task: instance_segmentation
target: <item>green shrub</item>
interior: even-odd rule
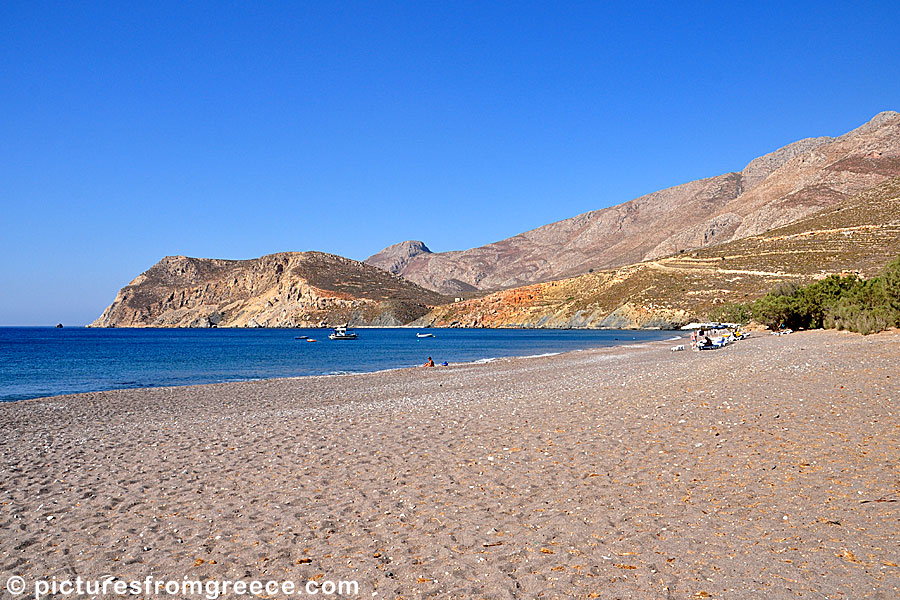
[[[864,334],[882,331],[888,328],[900,325],[900,309],[888,290],[890,284],[886,280],[885,274],[868,280],[861,280],[850,290],[827,307],[826,325]]]
[[[786,327],[794,329],[824,328],[835,328],[866,334],[881,331],[891,327],[900,326],[900,257],[886,266],[880,275],[867,280],[861,279],[855,275],[843,276],[833,275],[804,287],[792,281],[778,283],[769,293],[750,304],[732,304],[718,307],[711,312],[711,318],[720,321],[745,323],[752,319],[772,329]]]
[[[799,288],[794,294],[795,310],[797,315],[798,327],[807,328],[823,328],[827,309],[841,298],[852,292],[861,282],[855,275],[843,277],[836,275],[832,275],[808,286]]]
[[[720,322],[746,324],[750,322],[753,318],[753,314],[751,305],[743,303],[737,303],[718,306],[711,311],[710,316],[711,320]]]
[[[784,295],[771,292],[765,296],[755,301],[752,306],[753,320],[761,323],[772,329],[784,327],[799,328],[801,319],[797,312],[795,298],[791,295]]]

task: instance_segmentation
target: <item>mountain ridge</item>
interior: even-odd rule
[[[414,255],[396,267],[385,260],[384,250],[363,261],[399,274],[424,287],[450,295],[464,289],[496,290],[567,277],[596,269],[609,268],[656,258],[681,250],[704,247],[756,234],[792,222],[900,173],[900,112],[884,111],[856,129],[837,137],[818,137],[799,140],[748,162],[743,170],[692,181],[651,193],[611,207],[587,212],[478,247],[465,250]]]

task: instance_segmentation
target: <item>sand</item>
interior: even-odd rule
[[[357,580],[362,598],[899,598],[900,581],[900,332],[869,336],[817,331],[777,337],[762,334],[715,352],[670,352],[671,342],[478,364],[355,375],[95,393],[0,405],[0,586],[12,573],[33,579],[115,576],[127,580],[145,578]]]

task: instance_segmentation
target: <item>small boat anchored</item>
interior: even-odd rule
[[[416,333],[416,337],[419,338],[434,338],[435,336],[434,334],[430,333]]]
[[[334,340],[354,340],[358,338],[357,334],[353,332],[348,332],[346,326],[341,327],[334,327],[333,332],[329,335],[329,339]]]

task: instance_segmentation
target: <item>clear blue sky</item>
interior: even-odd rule
[[[361,259],[394,242],[419,238],[436,251],[472,247],[693,179],[741,169],[750,159],[802,137],[843,134],[885,109],[900,110],[900,3],[618,3],[561,3],[117,2],[40,3],[0,2],[0,324],[84,324],[97,316],[122,286],[166,254],[244,259],[278,251],[322,250]]]

